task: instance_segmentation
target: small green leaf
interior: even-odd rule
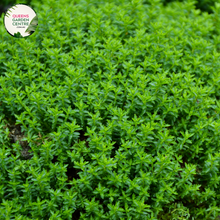
[[[38,24],[38,19],[37,14],[31,21],[28,27],[25,32],[26,33],[28,33],[29,31],[29,33],[33,31],[33,33],[36,29]]]

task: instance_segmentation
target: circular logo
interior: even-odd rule
[[[30,7],[26,5],[22,4],[17,4],[8,9],[4,17],[4,24],[6,29],[8,33],[14,37],[20,38],[29,36],[34,33],[37,27],[38,23],[38,18],[34,10]]]

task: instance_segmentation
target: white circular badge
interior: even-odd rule
[[[34,10],[30,7],[26,5],[22,4],[17,4],[8,9],[4,17],[4,21],[5,27],[9,34],[10,34],[15,37],[19,38],[22,37],[26,37],[34,33],[37,27],[38,23],[38,18]]]

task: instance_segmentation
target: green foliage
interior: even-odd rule
[[[1,3],[1,5],[6,6],[13,4],[17,1],[14,0],[2,0]]]
[[[18,32],[14,34],[14,37],[18,38],[22,38],[22,34],[21,36],[20,32]]]
[[[192,3],[193,1],[196,7],[196,9],[198,9],[202,11],[203,12],[213,13],[214,12],[213,9],[212,9],[216,2],[219,2],[219,0],[196,0],[190,1],[192,0],[188,1],[190,0],[161,0],[161,2],[165,5],[167,5],[168,4],[176,1],[181,2],[187,1],[189,2],[191,1]]]
[[[220,5],[216,3],[211,14],[200,12],[192,1],[174,2],[164,6],[160,0],[147,1],[143,0],[123,1],[115,0],[110,2],[90,0],[61,1],[49,0],[43,5],[39,2],[32,0],[32,6],[37,12],[39,24],[33,36],[17,39],[8,34],[3,27],[3,19],[1,19],[0,68],[0,219],[135,219],[139,220],[174,219],[216,219],[220,212],[219,184],[220,180],[220,121],[219,117],[220,107],[220,66],[219,21]],[[12,140],[12,128],[15,124],[21,127],[18,139]],[[25,143],[29,146],[32,157],[27,159],[22,157]]]
[[[38,18],[36,15],[31,21],[28,27],[25,32],[31,33],[35,32],[36,29],[38,24]]]
[[[18,4],[25,4],[29,5],[31,2],[31,0],[21,0],[23,1],[15,0],[1,0],[0,5],[1,6],[6,8],[13,5]]]

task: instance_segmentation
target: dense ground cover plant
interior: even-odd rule
[[[201,9],[199,10],[207,12],[209,13],[213,13],[213,9],[212,8],[215,4],[215,3],[219,1],[213,0],[198,0],[193,2],[195,2],[195,5],[196,9]],[[169,4],[171,2],[177,1],[182,2],[184,2],[184,0],[162,0],[160,1],[164,4],[162,5],[165,5]]]
[[[114,1],[110,2],[89,0],[70,1],[65,0],[57,1],[48,0],[44,5],[32,0],[32,5],[38,14],[39,22],[38,28],[34,34],[28,38],[13,38],[5,30],[1,19],[0,68],[0,219],[182,219],[216,219],[220,212],[219,184],[220,138],[219,129],[220,93],[219,50],[220,4],[215,4],[212,15],[195,9],[196,2],[173,2],[164,7],[161,1]],[[29,155],[25,158],[24,151],[29,146]]]

